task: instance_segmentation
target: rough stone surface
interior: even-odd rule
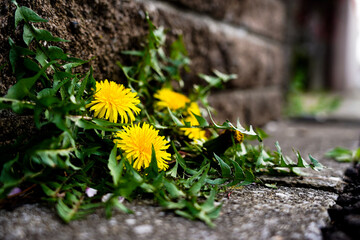
[[[322,186],[316,185],[311,180],[305,184],[295,182],[300,178],[294,177],[292,183],[276,178],[270,181],[279,185],[277,189],[269,188],[255,184],[235,189],[230,189],[218,198],[224,203],[220,217],[214,221],[218,226],[212,229],[201,222],[188,220],[163,211],[151,202],[143,200],[125,204],[135,212],[131,215],[115,212],[112,218],[105,220],[104,211],[100,209],[83,220],[78,220],[66,225],[60,222],[52,210],[37,204],[21,206],[13,211],[0,210],[0,239],[97,239],[224,239],[310,239],[315,240],[322,239],[320,228],[324,227],[329,221],[327,209],[334,204],[337,197],[336,189],[329,186],[321,190]],[[290,155],[292,147],[300,150],[303,154],[310,153],[317,157],[321,163],[329,167],[328,171],[317,173],[312,172],[312,177],[317,176],[324,180],[342,176],[342,172],[349,165],[336,162],[323,157],[324,152],[334,147],[339,146],[351,148],[356,146],[359,134],[357,126],[352,126],[328,124],[313,124],[271,123],[266,128],[272,137],[265,141],[265,146],[271,146],[278,139],[284,152]]]
[[[286,10],[283,3],[278,0],[244,0],[240,1],[236,0],[229,0],[225,1],[221,0],[164,0],[165,1],[181,6],[189,10],[199,12],[210,16],[215,19],[224,21],[233,24],[247,27],[253,31],[262,34],[278,39],[282,39],[284,38]]]
[[[274,88],[263,89],[250,91],[241,91],[231,90],[218,92],[211,95],[209,99],[210,106],[211,105],[218,111],[214,117],[215,121],[221,123],[228,119],[235,124],[238,118],[242,124],[247,125],[251,124],[255,126],[259,126],[263,125],[269,121],[277,119],[279,115],[281,115],[282,104],[283,100],[281,90]]]
[[[116,61],[125,60],[120,51],[127,50],[139,49],[146,35],[147,24],[145,20],[145,14],[139,5],[133,1],[115,0],[108,1],[104,0],[78,1],[67,1],[63,0],[59,1],[38,0],[34,1],[24,0],[18,0],[19,5],[29,7],[35,11],[42,17],[50,21],[45,24],[35,24],[39,28],[45,28],[56,36],[72,41],[69,43],[60,43],[60,46],[65,48],[64,50],[72,56],[83,59],[88,59],[96,57],[91,63],[94,67],[95,76],[99,79],[104,79],[106,78],[118,81],[120,80],[120,69],[115,65]],[[4,95],[9,87],[15,83],[15,80],[11,73],[10,65],[8,60],[9,52],[8,36],[12,37],[17,44],[21,44],[20,25],[14,35],[14,19],[15,7],[10,0],[0,1],[0,8],[3,12],[0,16],[0,66],[7,64],[1,73],[0,91],[0,95]],[[76,30],[74,30],[74,22],[76,22]]]
[[[277,189],[272,189],[255,185],[251,185],[240,189],[235,190],[230,194],[230,198],[223,198],[224,204],[220,217],[215,221],[218,227],[211,229],[202,222],[194,222],[163,212],[161,208],[141,203],[128,205],[134,212],[133,216],[115,211],[111,219],[106,220],[102,211],[98,211],[84,220],[74,221],[67,225],[61,223],[49,209],[36,205],[25,205],[11,212],[0,210],[0,238],[5,240],[16,239],[105,239],[203,239],[270,239],[321,239],[321,233],[319,227],[325,226],[328,217],[326,212],[327,208],[335,203],[336,194],[323,191],[303,188],[297,188],[281,187]]]

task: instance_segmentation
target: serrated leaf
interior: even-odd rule
[[[230,160],[230,161],[234,167],[234,176],[235,180],[242,180],[246,177],[245,176],[244,172],[240,166],[236,161]]]
[[[205,183],[206,177],[207,179],[207,174],[209,170],[210,165],[208,164],[207,163],[202,169],[203,172],[200,178],[197,182],[193,184],[189,190],[189,194],[192,196],[197,196],[201,188]]]
[[[285,160],[285,159],[281,153],[280,158],[280,167],[289,167],[289,165]]]
[[[36,74],[35,76],[27,78],[20,79],[19,81],[8,90],[8,92],[5,97],[11,99],[16,99],[20,100],[24,98],[25,96],[29,94],[30,90],[35,83],[39,78],[45,71],[48,67],[54,63],[55,62],[50,62],[44,66],[41,70],[41,71]]]
[[[324,167],[323,165],[314,158],[310,155],[312,154],[309,154],[309,158],[312,164],[310,165],[313,170],[318,171],[323,169]]]
[[[216,191],[213,187],[210,192],[210,194],[207,198],[205,202],[201,205],[202,210],[206,212],[209,212],[214,209],[214,203],[215,199]]]
[[[45,194],[50,197],[55,197],[56,191],[52,190],[50,187],[45,184],[41,184],[41,187]]]
[[[308,167],[308,165],[305,160],[301,157],[301,155],[299,151],[297,151],[297,157],[298,161],[297,163],[297,167],[304,167],[304,168]]]
[[[164,181],[163,182],[166,189],[170,195],[171,198],[176,199],[181,197],[185,197],[185,193],[183,191],[179,190],[177,186],[172,182],[168,180],[164,179]]]
[[[236,79],[237,77],[237,75],[235,74],[226,74],[219,71],[215,69],[214,71],[213,69],[214,74],[218,77],[224,82],[227,82],[232,79]]]
[[[225,178],[230,178],[231,176],[231,169],[229,165],[224,162],[224,160],[222,160],[215,152],[214,155],[217,161],[219,162],[222,174],[222,177]]]
[[[255,177],[251,170],[247,170],[243,171],[245,172],[245,180],[236,186],[242,186],[251,184],[255,182]]]

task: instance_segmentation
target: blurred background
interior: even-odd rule
[[[287,1],[291,22],[288,28],[288,37],[291,48],[290,81],[288,89],[286,113],[291,116],[303,116],[314,115],[320,117],[331,117],[352,119],[360,118],[360,12],[360,0],[297,0],[295,1]]]

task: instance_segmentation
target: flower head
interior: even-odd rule
[[[206,131],[200,128],[183,128],[185,135],[194,140],[205,140],[207,139],[206,135]],[[189,107],[187,111],[188,111],[189,116],[185,118],[186,123],[187,122],[190,122],[190,125],[193,126],[199,125],[198,121],[196,118],[192,113],[201,116],[200,110],[198,105],[196,102],[192,102]]]
[[[135,119],[134,113],[137,114],[141,111],[136,105],[140,103],[140,101],[136,94],[129,89],[120,84],[111,81],[105,80],[106,81],[96,82],[96,92],[94,95],[94,99],[91,103],[86,106],[87,107],[94,111],[94,116],[97,117],[107,119],[112,122],[116,123],[118,120],[118,115],[120,115],[121,123],[126,123],[134,121]]]
[[[169,167],[167,161],[170,161],[171,155],[165,151],[169,148],[168,141],[164,137],[158,135],[158,130],[156,130],[150,125],[144,122],[141,127],[140,124],[129,126],[124,126],[124,130],[120,131],[115,134],[116,139],[114,141],[120,149],[124,151],[127,158],[133,165],[136,170],[149,167],[151,161],[152,151],[152,145],[154,149],[158,167],[159,170],[165,170]]]
[[[171,111],[172,110],[177,110],[185,107],[187,103],[190,103],[190,99],[184,95],[180,93],[178,93],[168,88],[164,88],[154,93],[154,97],[159,100],[156,104],[156,106],[160,108],[164,108],[169,107]]]

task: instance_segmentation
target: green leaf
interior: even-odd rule
[[[130,67],[124,66],[118,61],[115,63],[120,67],[127,79],[128,80],[134,82],[139,82],[139,80],[133,79],[135,78],[130,77],[129,73],[134,69],[134,67]]]
[[[297,150],[297,154],[296,154],[298,158],[298,159],[297,167],[301,167],[305,168],[309,166],[308,165],[305,161],[301,156],[300,152],[298,151]]]
[[[157,163],[156,155],[155,150],[153,144],[152,146],[152,150],[151,159],[149,167],[147,167],[144,171],[147,178],[148,179],[152,179],[156,178],[159,174],[159,171]]]
[[[174,115],[170,109],[169,107],[168,110],[170,116],[176,125],[176,126],[180,126],[181,127],[185,125]]]
[[[34,36],[29,26],[25,24],[23,30],[23,40],[26,44],[27,45],[29,46],[31,42],[34,38]]]
[[[124,167],[124,163],[125,159],[123,158],[118,165],[116,158],[117,152],[117,147],[115,143],[108,160],[108,167],[110,171],[110,175],[112,176],[113,182],[115,186],[118,186],[122,172]]]
[[[9,53],[9,59],[12,69],[13,73],[15,73],[15,71],[18,59],[22,56],[36,55],[35,54],[35,53],[30,50],[26,48],[20,47],[15,45],[14,41],[9,37],[10,52]]]
[[[0,177],[0,182],[3,184],[5,184],[9,182],[14,182],[14,183],[18,182],[17,176],[16,178],[15,175],[16,171],[17,170],[13,169],[13,165],[18,161],[19,157],[19,155],[17,155],[14,159],[9,161],[4,164],[3,164]]]
[[[57,191],[55,190],[53,190],[45,184],[41,184],[41,187],[45,194],[50,197],[55,197]]]
[[[39,48],[38,48],[36,52],[36,56],[35,59],[39,62],[42,67],[46,65],[48,61],[47,62],[48,58],[44,52]]]
[[[31,9],[24,6],[21,7],[17,9],[21,9],[20,10],[18,14],[19,15],[21,15],[21,18],[20,16],[16,17],[15,15],[15,28],[19,22],[23,19],[24,19],[28,22],[48,22],[47,20],[42,18],[36,13],[32,10]]]
[[[94,120],[90,121],[80,118],[70,118],[74,123],[75,121],[76,126],[77,126],[84,129],[88,130],[89,129],[95,129],[103,131],[116,131],[120,130],[120,128],[112,127],[114,125],[109,126],[109,127],[103,126],[95,122]]]
[[[17,59],[18,61],[19,56],[14,48],[11,48],[9,54],[9,58],[12,69],[12,72],[15,73],[16,65]]]
[[[325,167],[320,163],[316,160],[316,159],[311,156],[311,154],[309,154],[309,158],[312,164],[310,166],[313,170],[318,171],[323,169]]]
[[[215,196],[216,194],[216,189],[212,188],[210,192],[210,194],[206,200],[202,205],[202,210],[206,212],[211,211],[214,207]]]
[[[34,72],[38,72],[42,70],[41,69],[37,63],[36,63],[32,60],[28,58],[25,58],[24,61],[24,66],[29,70]]]
[[[230,161],[234,167],[234,176],[235,180],[242,180],[246,177],[245,176],[244,172],[240,166],[236,161],[230,160]]]
[[[231,170],[230,166],[223,161],[215,152],[214,155],[217,161],[219,162],[222,174],[222,177],[225,178],[230,178],[231,176]]]
[[[130,214],[134,212],[132,211],[128,208],[122,203],[118,200],[118,196],[113,196],[110,201],[112,205],[121,211],[125,213]]]
[[[241,186],[248,185],[254,183],[256,179],[254,175],[251,170],[245,170],[245,180],[236,186]]]
[[[353,161],[359,161],[360,159],[360,148],[356,149],[353,153]]]
[[[192,112],[193,116],[197,119],[198,122],[200,127],[205,127],[209,126],[209,124],[205,118],[199,115],[196,115],[196,114]]]
[[[21,21],[24,20],[24,19],[21,13],[21,8],[17,7],[16,11],[15,12],[15,29]]]
[[[63,221],[67,223],[74,219],[82,217],[83,215],[85,215],[80,212],[79,211],[84,198],[83,195],[77,196],[71,193],[67,192],[66,195],[69,200],[71,208],[67,206],[67,204],[63,201],[67,201],[66,200],[60,199],[59,198],[56,207],[56,209],[59,215],[62,219]]]
[[[178,174],[177,175],[178,166],[179,164],[177,160],[175,163],[175,165],[172,169],[167,171],[166,174],[168,176],[173,177],[171,178],[176,178]]]
[[[326,153],[325,154],[326,157],[334,158],[336,161],[343,162],[350,162],[352,161],[352,157],[353,153],[351,150],[345,148],[339,147],[337,147],[331,150]]]
[[[41,70],[41,71],[36,74],[35,76],[27,78],[20,79],[19,81],[8,90],[8,92],[5,97],[8,98],[12,99],[16,99],[20,100],[22,99],[30,93],[30,90],[35,83],[39,78],[45,71],[48,67],[54,63],[55,62],[50,62],[44,66]]]
[[[47,50],[47,54],[51,61],[52,60],[58,60],[56,59],[66,60],[67,58],[67,54],[65,54],[63,50],[61,48],[54,46],[49,46]]]
[[[79,101],[80,101],[80,100],[84,93],[86,88],[90,73],[90,71],[88,71],[85,76],[81,82],[80,86],[76,94],[76,100]]]
[[[193,184],[189,190],[189,194],[192,196],[197,196],[201,188],[205,183],[206,177],[207,179],[207,174],[209,170],[210,165],[208,164],[201,168],[199,172],[201,173],[202,171],[202,174],[199,180],[194,184]]]
[[[171,198],[176,199],[186,196],[184,192],[178,189],[178,187],[172,182],[168,180],[164,179],[164,181],[163,182],[166,189],[170,195]]]
[[[68,63],[63,65],[63,67],[65,70],[65,71],[70,73],[72,68],[74,68],[82,65],[86,63],[87,63],[93,59],[93,58],[89,60],[84,61],[86,60],[84,60],[75,62]]]
[[[121,53],[125,55],[141,56],[144,56],[144,52],[142,51],[128,50],[130,51],[122,51]]]
[[[41,41],[41,40],[49,42],[68,42],[70,41],[57,37],[55,37],[48,31],[47,30],[34,28],[35,33],[34,36],[37,41]]]

